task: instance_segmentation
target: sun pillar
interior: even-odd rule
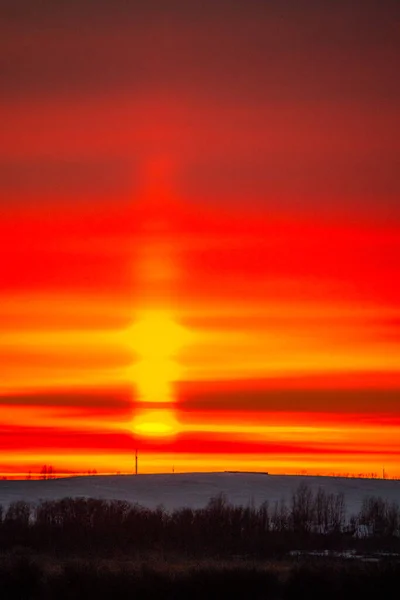
[[[173,216],[176,209],[176,194],[174,190],[174,169],[170,160],[162,157],[148,162],[144,170],[144,183],[140,201],[141,227],[141,238],[136,263],[140,294],[140,302],[136,305],[135,318],[130,334],[136,359],[133,369],[133,378],[137,393],[137,401],[133,429],[136,435],[155,437],[175,435],[178,426],[175,407],[176,401],[174,383],[182,377],[182,368],[179,361],[179,354],[188,338],[187,331],[180,325],[173,309],[173,287],[179,273],[176,249],[176,236],[173,230]]]

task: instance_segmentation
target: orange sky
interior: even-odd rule
[[[80,10],[74,3],[62,10],[51,3],[17,12],[7,1],[0,47],[6,66],[6,91],[0,101],[3,142],[0,149],[0,472],[9,473],[39,472],[43,464],[52,464],[56,471],[132,472],[137,447],[141,471],[252,469],[274,472],[343,473],[385,473],[400,477],[400,229],[398,161],[399,85],[394,73],[400,47],[394,24],[400,15],[396,2],[356,2],[351,13],[341,1],[328,9],[322,1],[302,11],[296,2],[224,2],[200,12],[200,3],[172,2],[168,12],[157,1],[135,5],[102,1]]]

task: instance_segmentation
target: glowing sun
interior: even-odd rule
[[[151,410],[143,410],[136,415],[133,424],[133,430],[138,436],[163,437],[174,436],[178,431],[179,425],[175,417],[175,413],[174,409],[164,408],[163,409]]]
[[[190,336],[187,330],[175,322],[168,312],[157,310],[143,312],[130,331],[131,342],[138,359],[133,368],[133,380],[137,387],[140,401],[149,402],[174,402],[171,383],[180,379],[183,370],[179,362],[178,353],[187,342]]]
[[[136,414],[133,425],[134,432],[139,435],[156,437],[174,435],[178,429],[178,423],[175,416],[174,405],[176,401],[174,394],[173,383],[183,377],[183,368],[179,360],[179,353],[191,337],[190,332],[176,322],[169,312],[160,310],[147,310],[140,314],[136,322],[129,330],[130,343],[138,359],[132,369],[132,378],[137,390],[139,403],[143,403],[142,407]],[[164,407],[160,408],[145,407],[146,403],[162,403]]]

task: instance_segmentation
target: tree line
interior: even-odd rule
[[[5,511],[0,507],[0,552],[16,546],[28,547],[38,551],[129,553],[157,552],[199,556],[276,556],[295,549],[310,550],[326,549],[345,550],[349,548],[376,549],[400,551],[400,506],[378,497],[366,497],[358,514],[348,516],[344,495],[329,493],[321,488],[314,492],[306,483],[301,483],[289,500],[271,503],[267,500],[259,506],[233,506],[222,493],[210,500],[205,508],[199,509],[183,508],[169,512],[160,507],[152,510],[124,501],[111,501],[89,498],[68,498],[41,502],[36,506],[23,501],[12,502]]]

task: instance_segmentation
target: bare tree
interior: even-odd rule
[[[314,502],[312,490],[306,483],[302,482],[295,491],[292,496],[291,515],[292,526],[294,531],[308,532],[312,530],[314,519]]]

